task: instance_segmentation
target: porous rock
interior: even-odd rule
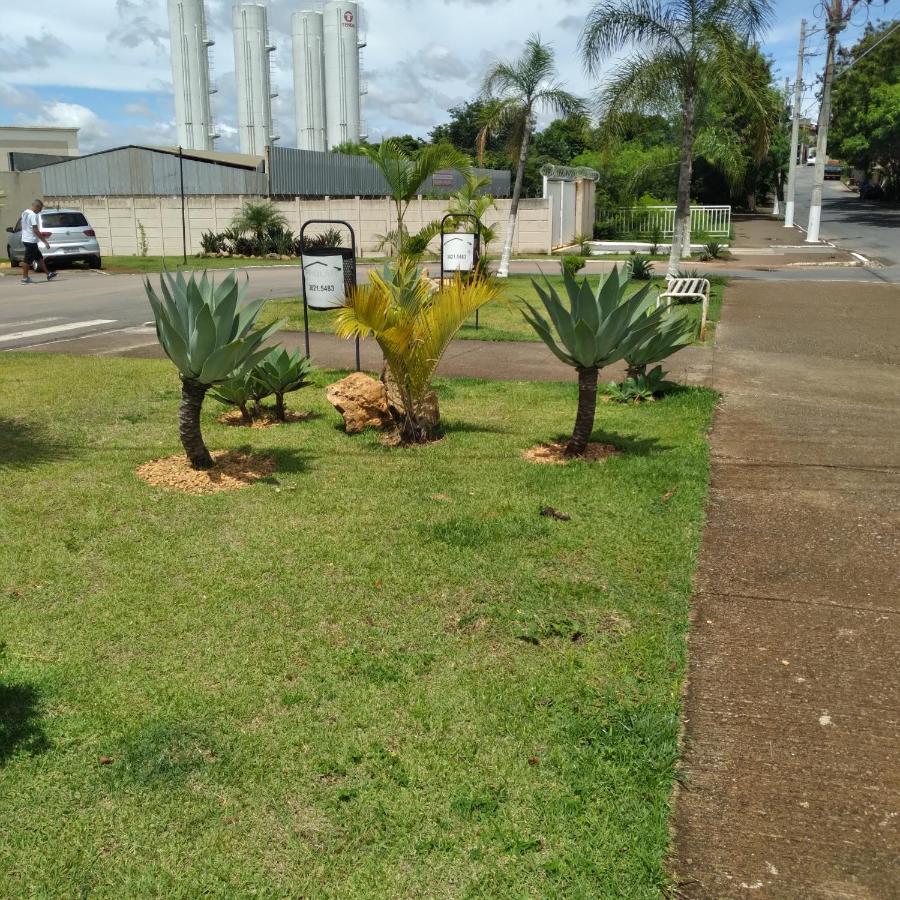
[[[392,421],[388,406],[386,387],[383,383],[364,374],[356,372],[329,386],[326,392],[327,399],[343,417],[347,433],[352,434],[359,433],[368,427],[383,428]]]

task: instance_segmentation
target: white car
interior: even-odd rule
[[[49,243],[49,248],[40,243],[40,250],[50,268],[64,261],[85,261],[90,267],[100,269],[102,261],[100,247],[95,233],[83,213],[79,210],[46,207],[38,214],[39,230]],[[8,228],[7,257],[14,265],[20,265],[24,257],[24,249],[21,233],[21,219],[15,226]]]
[[[816,162],[816,153],[812,153],[807,156],[806,163],[807,166],[814,166]]]

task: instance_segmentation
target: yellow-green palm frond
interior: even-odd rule
[[[447,286],[435,291],[430,283],[414,268],[401,266],[394,270],[371,274],[370,284],[355,291],[338,314],[336,331],[341,337],[374,336],[396,381],[415,403],[419,403],[427,393],[435,370],[449,343],[462,325],[477,309],[498,297],[499,289],[492,279],[476,278],[464,282],[459,276]]]

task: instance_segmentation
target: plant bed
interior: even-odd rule
[[[601,465],[537,466],[520,459],[521,449],[571,429],[576,385],[437,380],[446,438],[416,453],[384,449],[374,430],[349,438],[323,390],[343,373],[314,372],[302,404],[321,415],[301,428],[237,429],[215,423],[221,409],[210,402],[201,415],[210,446],[270,457],[277,470],[249,489],[196,498],[149,487],[133,475],[140,463],[179,451],[172,419],[181,393],[169,361],[7,353],[3,378],[16,389],[0,394],[0,568],[2,755],[0,759],[0,881],[7,896],[302,896],[376,900],[400,897],[658,897],[670,887],[665,869],[671,789],[675,778],[688,611],[708,480],[707,430],[716,395],[687,389],[655,404],[601,406],[592,440],[621,450]],[[549,506],[571,518],[562,522],[540,512]]]
[[[187,493],[204,494],[235,490],[249,486],[273,473],[275,468],[272,458],[234,451],[219,450],[211,454],[215,464],[212,468],[199,470],[192,468],[183,453],[144,463],[136,469],[136,476],[151,486]]]
[[[610,457],[622,453],[619,449],[613,445],[594,442],[588,443],[582,455],[576,458],[566,454],[567,441],[558,441],[545,444],[541,444],[521,452],[522,458],[529,462],[540,464],[549,464],[562,465],[573,462],[601,462]]]
[[[240,411],[232,409],[216,418],[217,423],[233,427],[239,427],[257,429],[262,429],[290,424],[295,424],[307,422],[319,415],[311,411],[302,412],[286,411],[284,420],[278,419],[274,411],[266,408],[259,416],[254,416],[250,422],[246,421]]]

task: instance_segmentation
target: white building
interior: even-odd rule
[[[187,149],[211,150],[217,135],[213,124],[210,95],[214,92],[210,82],[209,63],[209,47],[214,44],[207,34],[204,0],[168,0],[168,8],[175,107],[179,144]]]
[[[270,55],[276,48],[269,40],[266,5],[260,3],[245,3],[233,6],[233,20],[235,55],[235,71],[240,149],[242,154],[264,155],[266,146],[279,139],[274,130],[272,118],[272,98],[278,95],[272,91],[270,71]]]

